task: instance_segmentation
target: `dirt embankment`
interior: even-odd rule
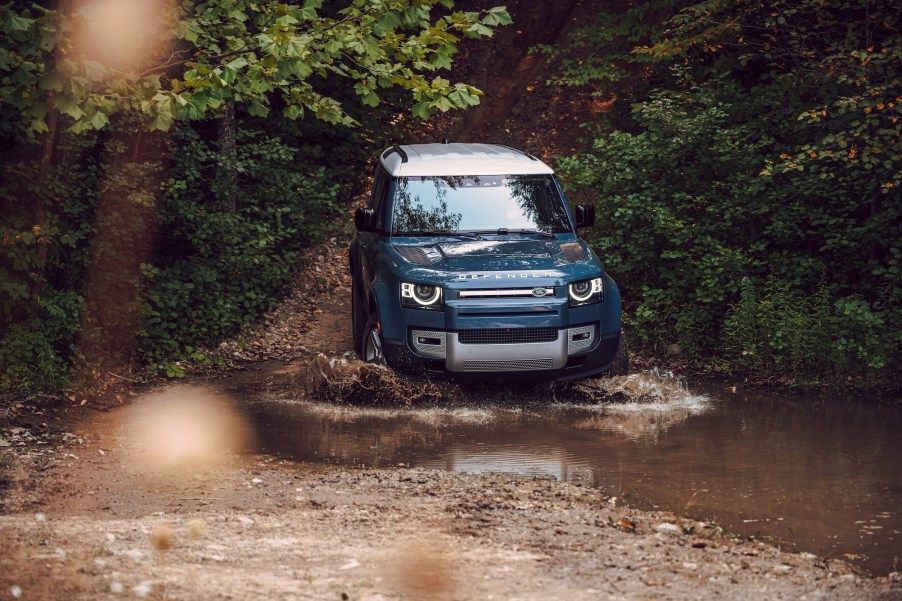
[[[579,124],[595,121],[598,106],[592,95],[596,90],[589,86],[563,88],[547,84],[553,72],[545,57],[529,50],[539,45],[561,43],[569,39],[575,29],[588,23],[601,8],[610,8],[610,4],[595,0],[567,0],[541,3],[513,0],[505,3],[513,20],[513,25],[499,29],[490,40],[464,40],[460,46],[460,53],[454,57],[453,80],[470,83],[484,92],[479,105],[465,111],[454,111],[437,115],[424,124],[412,124],[406,142],[438,142],[447,137],[450,141],[506,144],[527,150],[546,161],[552,161],[554,157],[570,154],[582,148],[581,138],[586,134]],[[473,0],[457,4],[466,10],[486,9],[499,4],[495,0]]]

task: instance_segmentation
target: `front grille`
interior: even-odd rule
[[[559,331],[555,328],[508,328],[506,329],[475,329],[463,330],[458,333],[458,341],[462,344],[513,344],[554,342],[558,339]]]
[[[554,287],[542,286],[537,287],[520,289],[490,289],[460,290],[458,293],[458,298],[463,299],[483,299],[506,298],[528,298],[532,299],[541,298],[552,298],[556,295]]]
[[[463,361],[463,372],[494,372],[517,371],[547,370],[553,368],[553,360],[550,358],[542,358],[538,359],[498,360],[472,361]]]

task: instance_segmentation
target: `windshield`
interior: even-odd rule
[[[570,232],[571,228],[563,202],[551,177],[540,175],[507,175],[503,176],[459,176],[398,178],[395,188],[393,207],[392,233],[399,234],[423,231],[470,231],[488,233],[503,229],[514,231],[523,229],[553,232]]]

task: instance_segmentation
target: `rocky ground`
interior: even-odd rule
[[[175,387],[113,412],[83,415],[79,423],[66,425],[72,434],[26,435],[29,430],[5,431],[11,444],[0,452],[4,467],[3,514],[0,518],[0,598],[47,599],[475,599],[722,598],[851,599],[902,598],[902,584],[858,575],[848,565],[803,554],[785,553],[761,543],[734,541],[708,525],[662,513],[649,513],[623,508],[593,489],[542,479],[470,475],[415,469],[341,469],[287,462],[271,457],[227,452],[227,447],[241,448],[235,437],[218,437],[206,447],[179,448],[179,435],[201,426],[196,422],[230,421],[214,413],[233,411],[213,387]],[[183,411],[161,421],[173,401],[201,403],[202,417]]]

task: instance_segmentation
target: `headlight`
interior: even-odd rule
[[[401,283],[401,297],[402,305],[406,307],[425,309],[442,309],[442,288],[436,286],[424,284]]]
[[[602,278],[594,278],[594,279],[577,282],[570,284],[568,288],[569,292],[569,304],[571,307],[591,304],[600,302],[603,298],[603,289]]]

